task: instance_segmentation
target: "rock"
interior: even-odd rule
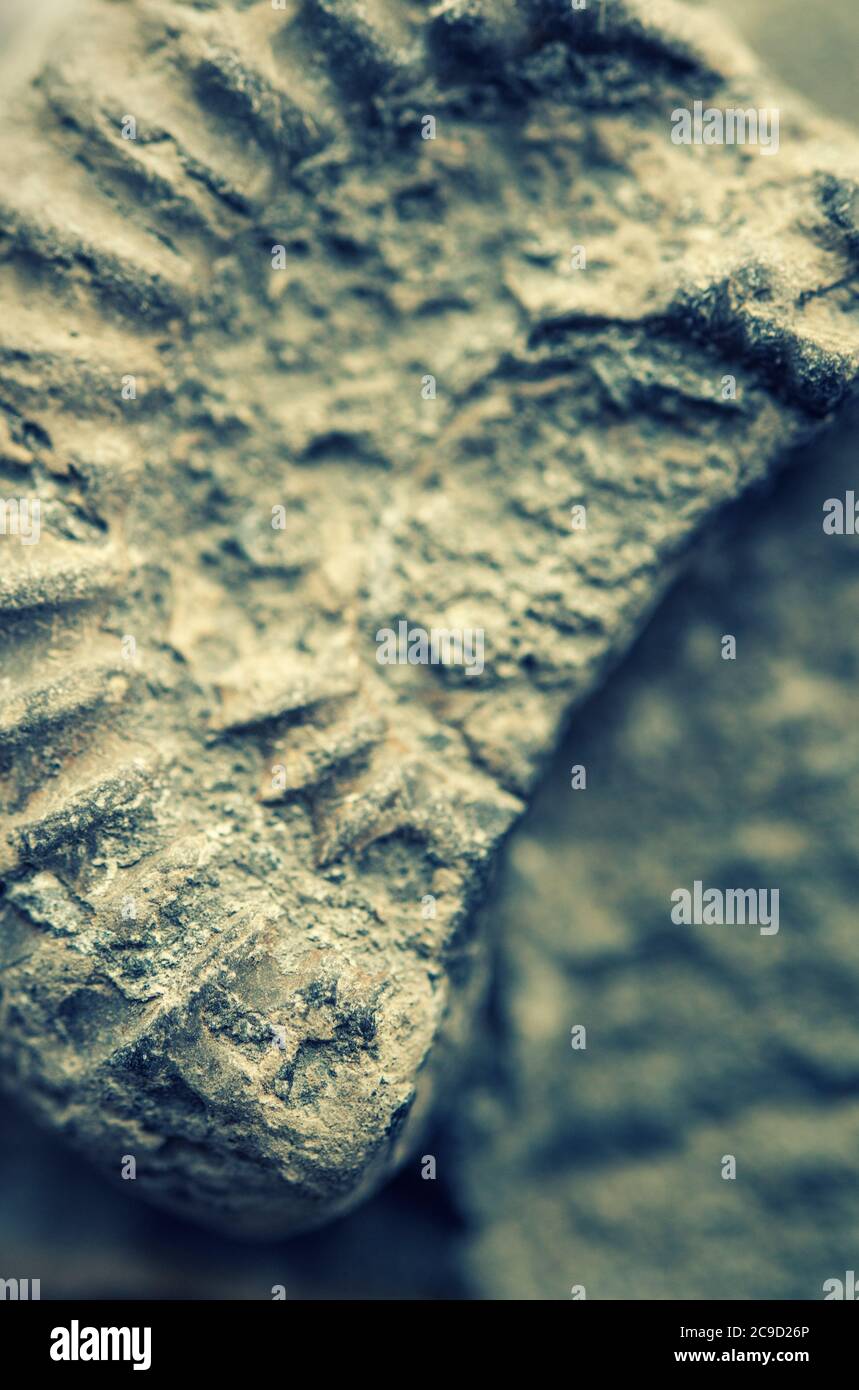
[[[694,566],[667,601],[625,665],[580,715],[499,885],[497,989],[483,1081],[464,1097],[456,1151],[445,1160],[472,1236],[466,1264],[477,1298],[564,1299],[582,1285],[588,1299],[821,1300],[826,1282],[855,1267],[859,1214],[856,1186],[859,972],[854,893],[857,872],[859,736],[855,718],[855,633],[848,619],[856,592],[855,538],[824,533],[824,504],[855,482],[856,408],[825,444],[806,451],[771,503],[748,506],[697,550]],[[757,888],[780,893],[779,933],[764,937],[753,924],[676,925],[671,919],[671,893],[697,879],[718,888]],[[566,771],[573,761],[587,765],[587,790],[571,791]],[[736,660],[721,659],[721,634],[736,636]]]
[[[450,1084],[486,974],[482,905],[500,843],[522,810],[568,711],[600,682],[674,575],[695,531],[829,417],[856,382],[859,329],[849,288],[857,255],[855,143],[770,87],[747,53],[710,22],[678,6],[629,3],[578,12],[558,3],[448,3],[425,15],[407,4],[171,7],[88,0],[3,110],[1,393],[14,474],[0,473],[5,497],[41,500],[39,544],[3,535],[3,999],[3,1084],[110,1173],[131,1152],[145,1197],[231,1232],[266,1235],[321,1223],[370,1192],[417,1140],[437,1092]],[[778,158],[754,148],[675,145],[669,113],[694,102],[781,110]],[[378,635],[404,621],[448,655],[439,664],[380,665]],[[481,634],[483,670],[469,677],[455,646],[464,633]]]

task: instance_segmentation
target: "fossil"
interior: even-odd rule
[[[226,1231],[265,1235],[313,1226],[361,1199],[406,1155],[455,1073],[487,967],[485,890],[502,841],[523,808],[569,710],[600,681],[674,576],[698,528],[830,417],[856,384],[857,149],[849,137],[771,87],[748,53],[712,20],[681,5],[623,2],[577,11],[561,0],[250,4],[85,0],[3,101],[0,170],[0,487],[9,501],[39,501],[39,543],[1,536],[2,1083],[110,1174],[132,1153],[138,1193]],[[670,112],[691,102],[781,110],[779,153],[672,143]],[[379,665],[375,634],[400,626],[485,634],[485,669],[471,677],[454,663]]]

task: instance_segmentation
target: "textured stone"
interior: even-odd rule
[[[328,1218],[369,1192],[414,1142],[461,1049],[485,970],[479,909],[500,842],[520,812],[568,710],[599,682],[671,579],[694,531],[831,413],[855,383],[859,332],[850,289],[857,253],[855,143],[772,91],[742,48],[680,5],[617,4],[577,13],[564,3],[411,5],[186,6],[90,0],[2,113],[0,397],[6,422],[3,495],[42,498],[42,538],[33,548],[2,537],[3,668],[3,1075],[35,1112],[112,1172],[130,1151],[146,1197],[235,1232],[292,1231]],[[780,154],[671,144],[669,112],[692,101],[782,107]],[[404,619],[419,626],[485,630],[487,669],[473,680],[456,667],[378,666],[375,633]],[[569,269],[572,245],[586,246],[587,270]],[[423,115],[436,116],[437,139],[420,139]],[[722,400],[723,376],[737,377],[737,400]],[[575,505],[587,506],[587,530],[570,527]]]
[[[589,1299],[822,1299],[825,1281],[854,1268],[859,1232],[856,1156],[859,1151],[859,941],[856,930],[859,738],[855,715],[856,536],[823,533],[824,503],[855,485],[856,408],[824,445],[805,451],[774,499],[746,506],[696,551],[695,562],[618,673],[580,715],[515,847],[499,887],[497,986],[482,1084],[463,1099],[457,1150],[446,1162],[473,1235],[465,1267],[483,1298],[560,1299],[582,1284]],[[778,889],[779,933],[766,937],[747,925],[675,925],[670,917],[672,891],[697,879],[708,886]],[[587,790],[571,791],[567,770],[573,761],[587,764]],[[721,634],[737,637],[736,661],[721,660]],[[587,1048],[571,1048],[571,1028],[585,1026]],[[723,1156],[736,1159],[736,1180],[722,1178]]]

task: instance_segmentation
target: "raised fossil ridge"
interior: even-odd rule
[[[174,4],[88,0],[2,115],[0,218],[0,477],[4,496],[41,499],[39,544],[1,536],[2,1053],[3,1083],[110,1172],[133,1152],[142,1194],[200,1220],[261,1235],[319,1223],[358,1200],[403,1157],[452,1072],[486,968],[480,909],[491,869],[571,706],[593,687],[663,592],[697,529],[830,415],[855,385],[858,150],[848,137],[775,92],[746,53],[705,18],[674,4],[404,3]],[[748,148],[677,147],[668,138],[671,108],[697,100],[782,109],[779,158]],[[473,680],[454,665],[378,665],[375,634],[404,620],[419,627],[485,632],[486,668]],[[571,267],[572,245],[586,248],[586,269]]]

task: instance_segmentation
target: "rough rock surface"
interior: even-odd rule
[[[859,1240],[859,1038],[859,955],[854,889],[859,875],[859,734],[855,718],[857,536],[823,533],[824,502],[856,487],[855,440],[859,413],[855,408],[822,450],[809,448],[772,504],[745,506],[705,544],[617,677],[578,716],[554,775],[539,796],[498,887],[499,970],[484,1080],[463,1105],[456,1151],[444,1160],[474,1232],[465,1264],[473,1285],[484,1298],[564,1299],[581,1284],[589,1299],[822,1299],[826,1282],[854,1268]],[[779,933],[768,937],[742,925],[676,925],[670,921],[671,891],[697,879],[711,887],[764,887],[779,890]],[[574,760],[588,766],[588,790],[574,792],[563,773]],[[721,660],[721,634],[737,637],[737,660]],[[571,1028],[585,1025],[587,1048],[572,1050]],[[725,1155],[736,1158],[736,1179],[722,1178]]]
[[[324,1229],[286,1242],[244,1245],[149,1210],[101,1180],[6,1104],[0,1126],[0,1228],[6,1266],[42,1274],[42,1298],[125,1297],[267,1298],[277,1284],[290,1298],[568,1298],[573,1283],[584,1282],[589,1298],[821,1298],[823,1282],[854,1268],[859,1236],[856,1168],[859,1073],[855,1024],[859,998],[855,919],[859,811],[855,717],[855,537],[824,536],[820,502],[855,485],[855,410],[824,444],[805,451],[765,503],[744,505],[710,531],[692,565],[604,689],[578,713],[530,814],[509,839],[493,897],[493,935],[499,957],[482,1084],[448,1097],[447,1116],[380,1194]],[[713,881],[779,885],[783,903],[777,939],[735,939],[731,929],[676,928],[666,922],[666,892],[694,871]],[[737,663],[721,662],[719,637],[726,627],[738,636]],[[590,773],[587,792],[570,790],[568,768],[582,760]],[[568,1045],[573,1022],[587,1024],[588,1049],[575,1054]],[[720,1178],[724,1152],[737,1157],[737,1181]],[[424,1153],[437,1158],[437,1181],[422,1180]]]
[[[413,1142],[459,1047],[482,977],[479,908],[493,861],[571,704],[592,689],[664,589],[696,528],[829,415],[856,381],[859,332],[851,291],[858,250],[859,151],[795,100],[777,97],[744,51],[682,6],[619,3],[575,13],[565,4],[308,3],[199,5],[90,1],[3,109],[0,211],[0,465],[3,496],[43,499],[39,545],[2,536],[3,963],[3,1083],[110,1172],[134,1153],[140,1190],[153,1200],[229,1229],[268,1234],[320,1222],[368,1192]],[[781,106],[781,151],[673,146],[668,113],[697,99],[723,106]],[[375,632],[398,623],[486,631],[486,671],[473,679],[456,667],[378,666]],[[587,506],[587,530],[570,528],[573,506]],[[572,246],[585,246],[587,270],[570,269]],[[436,117],[436,140],[420,138],[425,114]],[[722,399],[725,375],[737,378],[737,399]]]

